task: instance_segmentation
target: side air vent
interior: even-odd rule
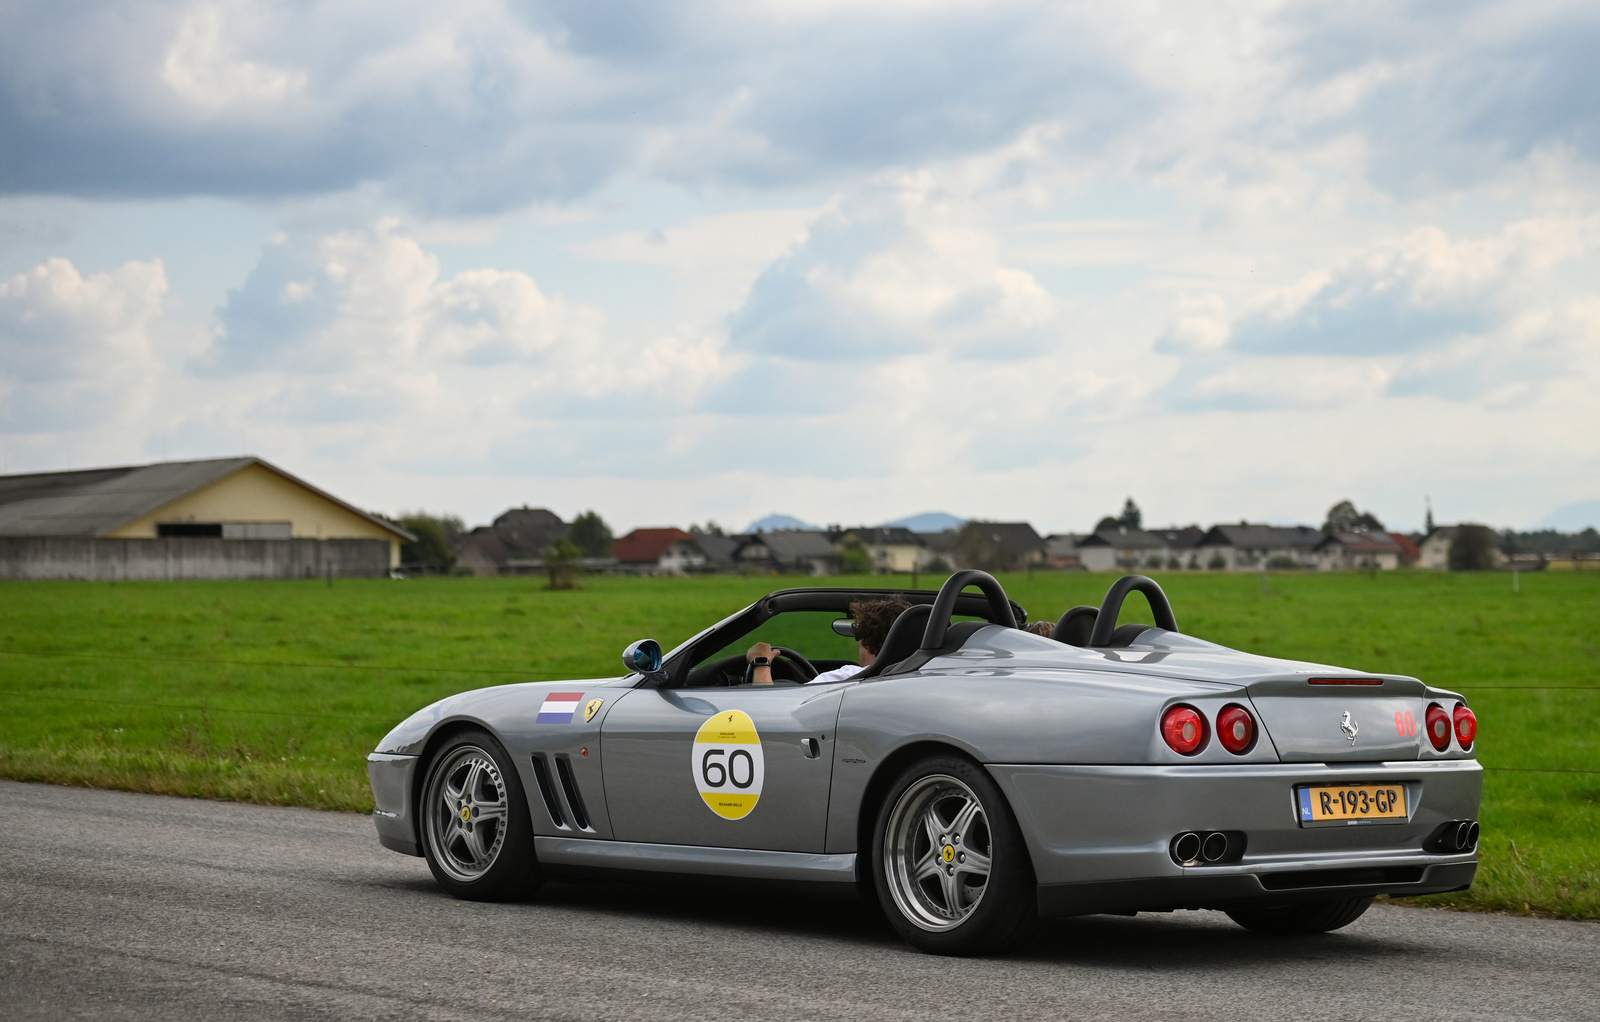
[[[577,827],[583,830],[592,830],[577,784],[566,756],[557,756],[555,760],[557,773]]]
[[[545,762],[541,756],[535,754],[532,758],[532,766],[542,799],[552,820],[557,827],[563,829],[570,829],[567,824],[558,798],[552,785]]]

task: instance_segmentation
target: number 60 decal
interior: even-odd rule
[[[764,781],[764,760],[759,735],[751,718],[743,711],[723,711],[704,722],[697,734],[692,749],[691,770],[697,789],[709,808],[723,818],[731,820],[742,819],[754,809],[759,799]]]

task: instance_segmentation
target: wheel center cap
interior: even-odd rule
[[[462,805],[460,812],[460,816],[463,821],[470,821],[471,817],[471,807],[467,805]]]
[[[941,856],[946,863],[952,863],[955,859],[955,850],[952,845],[946,844],[942,850]]]

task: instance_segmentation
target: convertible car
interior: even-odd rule
[[[1467,889],[1475,874],[1482,770],[1472,755],[1478,724],[1462,696],[1408,678],[1256,656],[1182,634],[1161,587],[1141,575],[1118,579],[1100,607],[1070,608],[1045,636],[1018,628],[1026,614],[988,573],[959,571],[937,592],[804,587],[774,592],[665,653],[650,639],[628,647],[623,678],[509,685],[461,693],[419,711],[388,734],[368,760],[382,845],[426,860],[439,885],[456,898],[486,900],[524,898],[548,877],[722,877],[850,885],[878,903],[898,932],[923,950],[960,955],[996,951],[1023,940],[1041,917],[1216,907],[1252,930],[1284,935],[1328,932],[1356,920],[1378,894],[1414,895]],[[871,665],[842,681],[814,682],[821,673],[855,662],[851,602],[895,596],[907,601]],[[754,685],[744,651],[758,640],[775,646],[771,684]],[[1117,624],[1125,597],[1142,592],[1156,624]]]

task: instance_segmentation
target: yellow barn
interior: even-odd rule
[[[231,578],[385,574],[399,563],[400,544],[414,538],[403,529],[368,513],[254,456],[63,472],[0,476],[0,578]]]

